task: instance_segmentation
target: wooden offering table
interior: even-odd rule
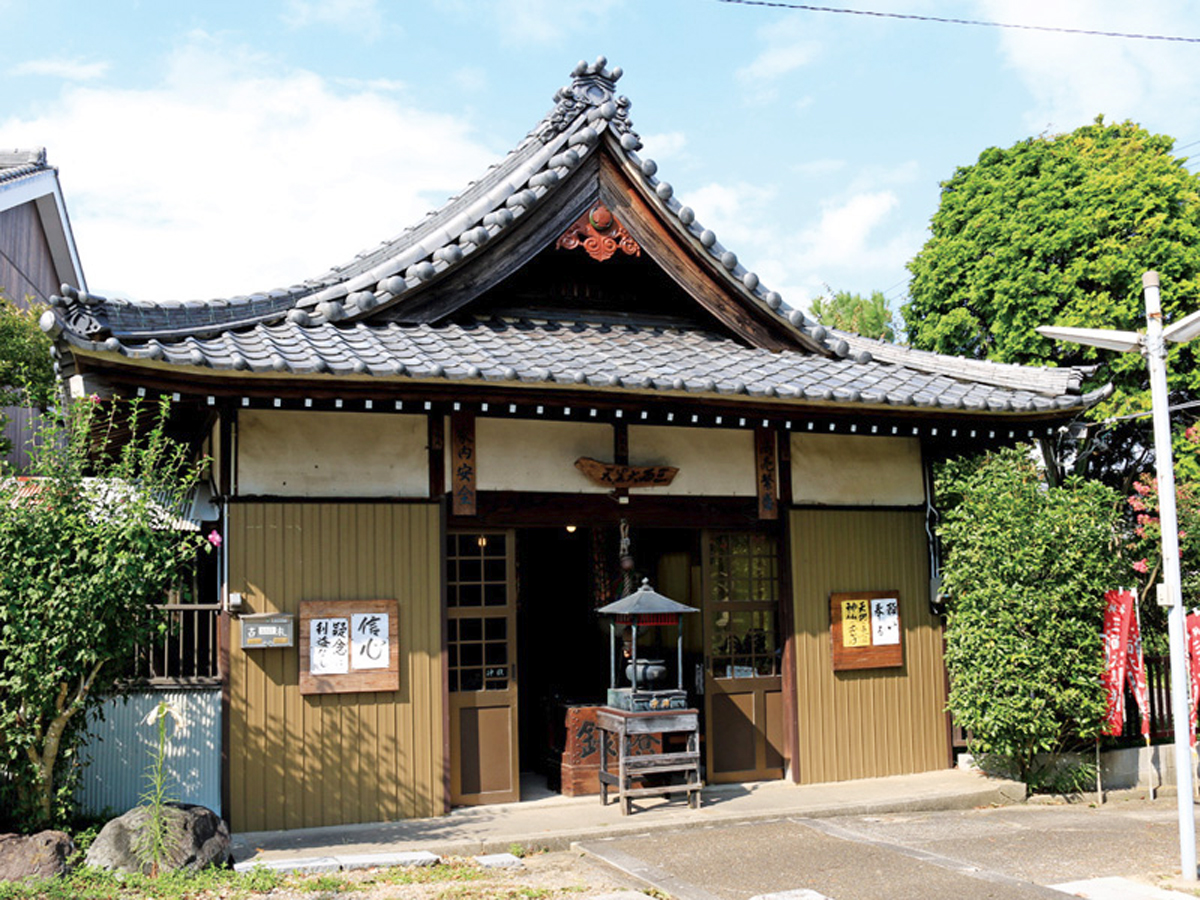
[[[698,722],[698,711],[690,709],[644,712],[632,712],[603,706],[596,713],[596,724],[601,733],[601,762],[598,776],[602,804],[607,805],[609,786],[616,786],[622,816],[630,813],[631,798],[686,792],[690,808],[699,809],[701,785]],[[686,734],[686,750],[679,752],[667,752],[633,755],[630,751],[631,739],[641,735],[658,734],[666,734]],[[683,776],[683,782],[658,786],[645,786],[644,777],[662,773]],[[610,739],[614,735],[616,739],[615,757],[617,765],[616,773],[609,771]],[[641,786],[634,786],[634,781],[642,781]]]

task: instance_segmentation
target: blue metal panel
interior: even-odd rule
[[[186,691],[147,691],[108,701],[103,705],[103,721],[96,715],[89,723],[89,741],[81,756],[87,762],[79,791],[79,801],[85,813],[98,814],[109,811],[118,815],[137,805],[147,786],[146,772],[151,762],[157,736],[157,726],[145,723],[146,716],[164,699],[179,711],[181,722],[169,735],[166,755],[171,779],[168,793],[171,799],[203,805],[221,814],[220,797],[220,771],[221,695],[219,690],[190,690]]]

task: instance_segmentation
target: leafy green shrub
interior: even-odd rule
[[[1119,560],[1118,524],[1121,503],[1115,492],[1102,484],[1071,478],[1060,487],[1048,486],[1025,450],[1017,448],[976,459],[944,463],[939,473],[939,493],[948,507],[941,532],[947,550],[943,584],[952,598],[948,611],[946,661],[951,681],[949,706],[957,722],[973,732],[976,756],[992,755],[1008,759],[1017,778],[1034,785],[1060,752],[1098,735],[1104,713],[1102,628],[1105,590],[1118,586],[1128,567]]]
[[[32,455],[33,481],[0,478],[0,773],[0,807],[21,831],[67,821],[72,808],[72,778],[88,710],[117,690],[121,663],[166,633],[169,623],[158,606],[191,564],[200,548],[210,546],[199,533],[176,530],[171,519],[199,478],[201,463],[167,434],[168,405],[145,411],[138,402],[111,401],[108,414],[94,397],[56,408]],[[120,444],[108,439],[121,432]]]

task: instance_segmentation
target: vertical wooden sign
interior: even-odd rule
[[[756,479],[758,502],[758,518],[766,520],[778,519],[778,474],[774,430],[767,428],[755,428]]]
[[[465,411],[451,414],[451,446],[452,510],[454,515],[465,516],[474,516],[477,512],[476,478],[477,468],[475,432],[475,418],[473,413]]]

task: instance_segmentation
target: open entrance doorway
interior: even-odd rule
[[[447,551],[447,598],[452,771],[451,796],[455,805],[504,802],[521,798],[519,773],[536,773],[553,789],[587,793],[588,775],[564,785],[573,746],[598,757],[598,742],[578,710],[605,706],[610,679],[610,626],[595,610],[627,594],[647,578],[657,592],[700,611],[683,619],[683,686],[690,706],[701,712],[706,782],[781,778],[786,764],[782,686],[782,635],[778,632],[781,591],[778,535],[768,531],[649,527],[628,529],[559,526],[449,533]],[[670,685],[676,683],[675,629],[646,628],[639,636],[638,658],[666,660]],[[621,566],[621,534],[628,535],[632,567]],[[625,684],[623,663],[618,666],[618,684]]]
[[[629,532],[633,569],[621,568],[618,529],[562,528],[521,529],[517,533],[519,664],[520,672],[520,763],[522,772],[542,775],[551,789],[560,790],[564,753],[570,753],[567,730],[570,710],[605,705],[610,681],[610,623],[594,610],[621,597],[648,579],[657,591],[687,605],[698,606],[701,562],[699,529],[635,528]],[[698,686],[703,684],[702,627],[699,616],[685,617],[683,683],[693,707],[703,708]],[[668,659],[671,687],[676,683],[675,629],[646,628],[639,640],[638,658]],[[618,672],[618,683],[625,684],[624,672]]]

